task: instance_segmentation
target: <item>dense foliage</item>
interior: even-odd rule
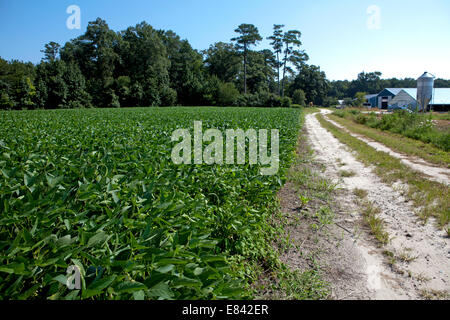
[[[58,43],[50,42],[42,50],[44,57],[38,65],[13,60],[9,62],[0,58],[0,109],[70,108],[93,107],[123,107],[185,105],[248,106],[288,106],[289,98],[300,102],[298,90],[303,90],[306,101],[295,104],[335,106],[338,99],[346,99],[348,105],[354,105],[352,99],[359,93],[377,93],[388,87],[416,87],[416,79],[381,79],[381,72],[360,73],[356,80],[328,81],[324,72],[317,66],[307,64],[309,57],[302,48],[301,32],[297,30],[284,30],[285,25],[274,25],[273,35],[267,37],[273,50],[252,50],[262,38],[256,26],[242,23],[236,30],[237,35],[231,43],[217,42],[201,52],[193,49],[187,40],[183,40],[172,31],[158,30],[143,22],[119,32],[112,31],[105,21],[99,18],[89,23],[85,33],[61,47]],[[450,80],[436,79],[435,88],[450,87]],[[270,94],[270,105],[263,105]]]
[[[74,299],[91,297],[101,299],[235,299],[246,297],[245,284],[251,281],[244,261],[259,262],[268,267],[277,260],[270,243],[276,233],[271,221],[277,207],[275,197],[293,157],[299,128],[300,109],[291,109],[205,108],[158,108],[59,110],[0,112],[0,299],[23,299],[27,298]],[[171,133],[178,128],[193,129],[193,120],[203,121],[204,130],[214,127],[223,131],[228,128],[280,129],[280,171],[275,176],[261,176],[259,166],[241,165],[174,165],[171,160]],[[66,268],[75,263],[82,271],[82,290],[69,291],[66,286]]]
[[[296,30],[283,31],[283,26],[275,25],[274,34],[277,39],[272,51],[267,49],[259,51],[253,48],[262,38],[256,26],[249,24],[242,24],[236,29],[237,37],[232,39],[233,43],[218,42],[201,52],[193,49],[187,40],[183,40],[172,31],[158,30],[143,22],[119,32],[112,31],[105,21],[99,18],[89,23],[85,33],[62,46],[54,42],[49,42],[42,51],[45,58],[37,65],[15,61],[6,61],[0,58],[0,109],[14,109],[104,107],[167,106],[177,105],[260,106],[266,107],[265,103],[270,95],[270,106],[289,106],[290,98],[296,89],[304,90],[309,103],[321,104],[327,93],[328,82],[324,74],[317,67],[305,65],[308,57],[301,47],[301,33]],[[308,81],[313,81],[320,89],[312,88]],[[299,76],[303,71],[305,76]]]
[[[439,148],[445,151],[450,151],[450,129],[438,129],[433,122],[431,114],[427,115],[416,113],[409,113],[401,111],[390,114],[378,115],[374,113],[365,114],[360,112],[359,110],[354,109],[352,110],[338,110],[333,113],[340,117],[350,119],[360,124],[363,124],[373,128],[389,131],[400,134],[413,139],[419,140],[426,143],[430,143]]]

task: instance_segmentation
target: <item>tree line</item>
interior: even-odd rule
[[[387,79],[381,79],[382,73],[380,72],[368,72],[370,73],[361,72],[354,81],[342,80],[334,81],[330,82],[330,88],[328,95],[330,99],[347,99],[354,98],[361,99],[361,93],[370,94],[377,94],[385,88],[417,88],[417,79],[410,78],[400,79],[395,78]],[[436,79],[434,84],[435,88],[450,88],[450,80],[440,79]]]
[[[325,74],[319,67],[307,64],[309,57],[302,48],[301,32],[297,30],[284,30],[284,25],[274,25],[274,33],[266,38],[271,40],[272,49],[258,50],[254,49],[262,39],[257,27],[251,24],[241,24],[235,31],[237,35],[228,42],[218,42],[203,51],[194,50],[187,40],[183,40],[173,31],[157,30],[145,22],[118,32],[111,30],[105,21],[99,18],[89,23],[85,33],[62,46],[54,42],[47,43],[42,51],[44,56],[41,62],[36,65],[15,60],[9,61],[0,58],[0,109],[109,107],[158,106],[186,105],[193,106],[211,105],[232,106],[290,107],[292,103],[303,105],[308,103],[321,104],[325,101],[330,87]]]
[[[356,97],[360,100],[364,93],[377,93],[387,87],[416,87],[416,79],[381,79],[381,72],[360,73],[355,81],[328,81],[320,67],[308,64],[309,57],[302,47],[301,32],[297,30],[286,30],[284,25],[274,25],[273,34],[267,37],[272,49],[255,50],[262,38],[257,27],[251,24],[242,24],[235,29],[236,36],[228,42],[216,42],[203,51],[194,50],[187,40],[183,40],[173,31],[157,30],[145,22],[118,32],[111,30],[105,20],[98,18],[89,23],[85,33],[62,46],[50,41],[42,50],[44,58],[36,65],[15,60],[9,61],[0,58],[0,109],[67,108],[98,107],[169,106],[175,105],[196,106],[210,105],[227,106],[285,107],[293,105],[313,105],[331,106],[337,104],[338,99],[352,99]],[[450,87],[450,80],[436,79],[435,87]]]

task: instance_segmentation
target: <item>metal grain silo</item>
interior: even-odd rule
[[[427,72],[425,72],[422,76],[417,79],[417,101],[419,105],[419,110],[427,111],[425,110],[432,99],[434,83],[434,76]]]

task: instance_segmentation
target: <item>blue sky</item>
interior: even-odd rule
[[[285,24],[287,29],[297,29],[302,32],[303,48],[310,56],[310,63],[320,66],[330,79],[354,79],[360,71],[381,71],[384,77],[418,77],[426,70],[439,77],[450,79],[450,0],[442,0],[268,0],[89,0],[42,0],[38,1],[20,0],[0,0],[0,57],[8,60],[13,58],[38,63],[42,57],[41,50],[48,41],[55,41],[61,44],[84,33],[87,23],[99,17],[105,19],[113,30],[118,31],[145,20],[157,29],[171,29],[190,42],[194,48],[201,50],[218,41],[228,42],[234,35],[234,30],[240,23],[254,23],[259,29],[264,39],[271,34],[273,24]],[[69,5],[78,5],[81,10],[81,30],[69,30],[66,26],[67,15],[66,10]],[[380,11],[380,20],[374,19],[373,11],[370,15],[366,9],[375,4]],[[367,21],[379,21],[378,29],[369,28]],[[268,48],[268,41],[263,41],[257,49]]]

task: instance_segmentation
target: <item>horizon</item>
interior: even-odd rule
[[[303,49],[310,57],[308,64],[320,66],[330,80],[354,80],[360,72],[382,72],[382,79],[418,78],[426,70],[441,79],[450,79],[450,68],[445,53],[450,51],[450,42],[442,40],[447,36],[444,30],[450,30],[450,23],[443,14],[450,11],[450,4],[442,0],[433,0],[425,4],[417,0],[409,1],[400,0],[393,3],[385,0],[375,1],[361,1],[345,0],[338,4],[328,0],[312,3],[301,1],[287,0],[276,6],[273,0],[250,0],[237,6],[237,1],[210,4],[203,0],[197,0],[189,4],[177,0],[166,3],[160,0],[148,1],[138,0],[131,4],[116,0],[108,2],[66,1],[57,4],[49,0],[38,3],[30,3],[20,0],[13,3],[0,2],[0,26],[3,31],[0,40],[9,45],[0,47],[0,55],[3,59],[39,63],[44,55],[40,52],[46,43],[54,41],[62,45],[84,33],[88,23],[99,17],[105,20],[111,29],[117,32],[145,21],[156,29],[171,30],[190,43],[195,50],[202,51],[216,42],[229,42],[234,35],[234,29],[241,23],[251,23],[257,26],[264,40],[254,49],[259,50],[270,48],[269,42],[266,38],[272,34],[273,24],[286,24],[285,30],[296,29],[302,32]],[[74,4],[80,7],[81,13],[81,29],[68,30],[66,22],[70,15],[66,11],[69,6]],[[430,42],[426,51],[415,50],[416,42]],[[405,21],[414,21],[414,27],[400,19],[398,12],[409,18]],[[215,14],[220,11],[220,18]],[[36,32],[29,32],[31,28]]]

